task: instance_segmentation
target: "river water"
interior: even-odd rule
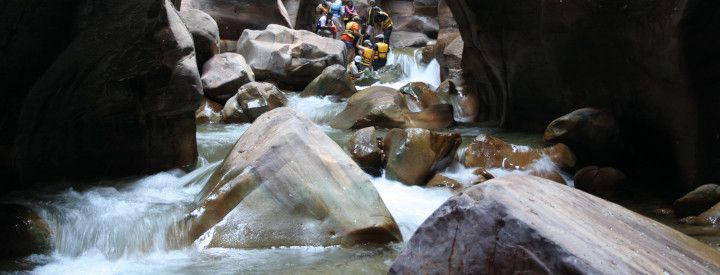
[[[192,172],[168,171],[141,178],[98,181],[90,184],[57,183],[40,192],[44,195],[15,194],[12,201],[32,207],[49,223],[54,236],[54,250],[52,254],[32,256],[27,259],[32,268],[29,272],[39,274],[223,274],[246,273],[301,274],[336,273],[355,274],[381,274],[387,271],[404,244],[347,248],[339,247],[278,247],[266,249],[237,249],[207,248],[198,243],[179,249],[171,249],[166,237],[170,226],[185,216],[192,208],[196,197],[212,173],[250,124],[226,125],[198,125],[197,138],[199,155],[198,168]],[[412,187],[381,177],[371,178],[381,197],[400,227],[404,240],[408,240],[417,227],[441,204],[453,194],[449,190]],[[344,146],[351,133],[330,128],[327,124],[332,117],[343,109],[344,104],[321,98],[301,98],[291,95],[290,106],[299,111],[319,125],[337,143]],[[391,54],[390,63],[400,63],[409,76],[397,83],[383,84],[397,88],[411,81],[421,80],[435,87],[440,84],[439,65],[434,61],[427,65],[419,64],[416,50],[400,54]],[[467,142],[479,134],[491,134],[515,143],[533,146],[542,144],[540,134],[515,133],[485,128],[463,127],[452,129],[461,133]],[[449,176],[464,182],[470,181],[471,170],[455,162],[445,171]],[[510,172],[500,170],[490,170],[495,176]]]

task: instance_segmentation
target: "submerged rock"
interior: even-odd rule
[[[261,248],[281,246],[320,246],[394,242],[402,239],[397,225],[368,177],[338,145],[309,120],[289,108],[278,108],[263,115],[242,135],[231,152],[211,178],[200,194],[199,205],[178,228],[187,228],[189,239],[211,247],[246,248]]]
[[[32,254],[42,254],[50,252],[51,246],[51,233],[48,224],[43,220],[32,210],[24,206],[13,204],[0,204],[0,241],[2,244],[0,247],[0,259],[15,259],[28,256]]]
[[[277,24],[289,27],[291,26],[288,14],[283,4],[280,0],[237,0],[230,1],[224,0],[182,0],[181,10],[190,9],[198,9],[207,13],[217,21],[222,39],[237,40],[241,35],[245,29],[257,30],[266,28],[270,24]]]
[[[355,132],[350,139],[348,143],[351,158],[366,172],[376,177],[381,175],[384,159],[384,153],[378,145],[378,141],[376,136],[374,127],[366,127]]]
[[[180,16],[187,27],[193,39],[198,68],[202,68],[206,61],[208,61],[213,56],[219,53],[219,40],[220,42],[218,25],[212,17],[204,12],[196,9],[187,9],[180,12]]]
[[[196,110],[195,115],[197,123],[218,123],[223,120],[223,116],[222,111],[224,106],[209,99],[203,98],[201,102],[200,107]]]
[[[258,80],[273,80],[283,84],[291,86],[294,90],[302,90],[317,77],[322,73],[325,68],[338,64],[345,67],[345,46],[341,41],[330,38],[325,38],[308,31],[291,29],[275,24],[269,26],[264,30],[245,30],[238,41],[237,52],[243,55],[254,72]]]
[[[301,94],[302,97],[315,96],[321,96],[334,95],[346,98],[350,97],[357,92],[356,88],[345,67],[336,64],[324,69],[320,75],[316,78],[305,88]]]
[[[545,156],[555,165],[560,168],[565,169],[571,168],[575,166],[575,157],[568,147],[563,144],[557,144],[547,148],[538,149],[510,144],[497,138],[490,136],[480,135],[471,142],[465,154],[463,162],[466,167],[500,168],[509,169],[525,170]]]
[[[436,132],[424,129],[414,128],[410,129],[393,129],[388,132],[384,140],[384,151],[387,157],[386,172],[386,178],[399,181],[407,185],[424,185],[435,173],[444,169],[452,162],[457,149],[462,142],[461,136],[457,133]]]
[[[688,236],[617,205],[568,187],[535,177],[513,175],[492,180],[468,189],[450,199],[441,206],[420,226],[391,267],[390,274],[614,274],[618,273],[671,274],[714,274],[720,272],[720,252]]]
[[[673,207],[677,216],[681,217],[690,216],[694,216],[699,214],[716,204],[720,202],[720,186],[716,184],[705,184],[688,193],[674,202]]]
[[[605,199],[612,198],[618,188],[622,186],[626,181],[626,175],[619,170],[611,167],[605,167],[589,166],[579,170],[574,177],[574,183],[576,188]]]
[[[213,56],[203,67],[202,82],[205,96],[223,104],[238,91],[240,87],[248,83],[255,81],[255,77],[253,72],[246,62],[244,57],[236,53],[224,53]]]
[[[451,106],[443,104],[433,105],[419,112],[412,112],[408,109],[406,100],[402,94],[392,88],[380,86],[374,86],[365,89],[355,94],[348,99],[346,108],[331,121],[331,127],[338,129],[354,129],[372,126],[387,128],[414,128],[437,129],[450,127],[453,124]]]

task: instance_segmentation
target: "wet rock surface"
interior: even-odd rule
[[[199,123],[218,123],[223,120],[223,116],[222,111],[224,106],[214,101],[203,98],[201,102],[200,107],[196,110],[195,114],[196,122]]]
[[[382,174],[382,170],[384,166],[385,154],[382,149],[378,144],[377,136],[374,127],[368,127],[358,130],[353,134],[348,142],[348,145],[351,158],[366,172],[374,176],[379,176]]]
[[[238,41],[237,52],[244,56],[255,74],[257,80],[264,81],[271,80],[287,85],[295,90],[302,90],[323,72],[325,68],[337,64],[345,67],[345,46],[341,41],[329,38],[325,38],[308,31],[290,29],[279,25],[272,24],[263,30],[246,30]]]
[[[213,175],[201,193],[198,208],[192,212],[179,228],[189,228],[188,235],[190,241],[198,239],[200,243],[212,247],[254,248],[284,246],[308,246],[351,245],[369,243],[384,243],[402,240],[399,229],[368,177],[341,148],[313,123],[289,108],[278,108],[263,115],[240,137],[232,151]]]
[[[493,273],[503,274],[608,273],[718,273],[720,269],[717,260],[720,256],[719,252],[685,235],[617,205],[579,191],[575,189],[532,176],[508,176],[489,181],[466,190],[447,201],[428,218],[415,233],[390,269],[390,274],[470,274]]]
[[[0,259],[7,260],[12,259],[16,259],[34,254],[42,254],[49,253],[52,247],[51,233],[48,224],[43,220],[32,210],[27,207],[15,204],[0,204],[0,240],[3,244],[0,247]]]
[[[571,147],[578,157],[579,160],[585,163],[606,164],[611,164],[620,157],[622,150],[620,135],[618,126],[614,117],[609,112],[596,108],[589,107],[576,110],[566,115],[552,121],[545,130],[544,135],[544,140],[548,142],[559,143],[564,143]]]
[[[547,148],[537,149],[510,144],[500,139],[490,136],[480,135],[471,142],[465,154],[463,162],[466,167],[498,168],[524,170],[528,169],[531,165],[545,157],[560,168],[571,168],[575,166],[575,157],[568,147],[563,144],[557,144]]]
[[[456,133],[437,132],[424,129],[414,128],[408,129],[391,129],[384,138],[384,145],[383,150],[387,156],[386,173],[387,178],[399,181],[407,185],[424,185],[436,173],[446,168],[454,158],[456,151],[463,140],[460,135]]]
[[[705,184],[688,193],[674,202],[673,207],[677,216],[680,217],[693,216],[699,214],[720,202],[720,186],[716,184]]]
[[[321,96],[333,95],[348,98],[357,92],[355,85],[347,72],[346,68],[337,64],[324,69],[320,75],[316,78],[305,88],[301,94],[302,97],[313,96]]]

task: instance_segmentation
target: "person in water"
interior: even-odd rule
[[[383,67],[387,64],[387,60],[390,48],[388,44],[384,42],[384,36],[381,34],[375,37],[375,42],[373,47],[375,54],[372,64],[373,70],[377,70]]]
[[[361,71],[367,69],[371,69],[372,67],[372,62],[375,55],[374,52],[372,42],[369,40],[364,40],[363,44],[362,46],[358,46],[358,53],[361,58],[361,63],[359,68]]]
[[[390,45],[390,37],[392,33],[393,27],[393,23],[391,18],[389,14],[381,10],[379,7],[375,6],[375,7],[371,8],[370,16],[368,20],[368,25],[373,25],[373,28],[380,31],[383,35],[383,42]]]
[[[342,21],[342,17],[344,13],[344,9],[343,5],[342,0],[336,0],[330,4],[330,11],[331,19],[333,24],[336,28],[337,33],[343,33],[344,31],[344,26]]]
[[[361,62],[362,60],[361,56],[355,56],[354,61],[355,62],[350,62],[348,66],[347,72],[353,82],[363,77],[364,73],[364,71],[362,71],[358,68],[361,66]]]
[[[357,45],[360,40],[361,36],[360,31],[360,19],[358,16],[354,16],[351,21],[347,23],[345,30],[340,37],[341,41],[345,44],[347,52],[346,60],[349,64],[352,59],[356,54],[357,49],[356,49],[355,45]]]

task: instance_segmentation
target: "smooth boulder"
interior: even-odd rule
[[[547,148],[537,149],[525,146],[513,145],[493,136],[480,135],[473,140],[468,147],[463,158],[463,162],[466,167],[499,168],[507,169],[524,170],[532,168],[531,166],[546,157],[555,165],[559,168],[566,169],[574,167],[576,162],[575,157],[571,150],[563,144],[557,144]]]
[[[720,202],[720,186],[716,184],[705,184],[688,193],[674,202],[673,207],[676,213],[679,217],[694,216],[699,214]]]
[[[415,32],[399,31],[393,31],[393,32],[390,38],[390,45],[396,48],[419,47],[423,47],[427,45],[431,40],[428,36],[422,33]]]
[[[386,178],[399,181],[407,185],[425,185],[434,174],[446,168],[452,161],[459,146],[463,142],[459,133],[438,132],[416,128],[409,129],[392,129],[385,136],[383,149],[387,157],[386,172]]]
[[[245,29],[257,30],[258,29],[263,29],[270,24],[277,24],[290,27],[291,25],[287,11],[281,0],[182,0],[181,10],[192,9],[202,10],[214,18],[219,27],[221,39],[237,40],[241,35]]]
[[[618,158],[621,151],[620,144],[619,128],[612,114],[604,110],[596,108],[589,107],[576,110],[568,114],[554,120],[545,128],[544,137],[545,141],[555,143],[564,143],[571,147],[581,161],[587,163],[612,164],[613,160]]]
[[[333,128],[340,129],[357,129],[371,126],[387,128],[414,128],[437,129],[450,127],[453,123],[451,106],[445,104],[441,104],[430,106],[419,112],[413,112],[408,109],[405,97],[400,93],[394,89],[382,86],[372,86],[361,91],[355,94],[348,99],[346,108],[341,112],[332,120],[330,124]]]
[[[627,179],[624,173],[615,168],[609,167],[588,166],[579,170],[574,177],[574,181],[575,187],[579,189],[602,198],[608,199],[613,197],[618,189],[624,185]]]
[[[536,177],[513,175],[495,179],[467,189],[445,202],[421,225],[392,265],[389,273],[394,274],[623,274],[714,274],[720,272],[720,252],[684,234],[617,205],[569,187]]]
[[[411,82],[400,88],[399,92],[403,94],[407,103],[409,109],[414,112],[419,112],[428,107],[442,103],[440,99],[428,84],[423,82]]]
[[[0,246],[0,259],[16,259],[34,254],[40,254],[49,253],[52,247],[51,236],[51,232],[47,223],[39,217],[37,213],[27,207],[15,204],[0,204],[0,242],[2,242],[2,246]]]
[[[270,79],[289,86],[295,90],[302,90],[318,76],[322,73],[325,68],[338,64],[345,67],[345,58],[346,50],[345,46],[341,41],[330,38],[325,38],[308,31],[290,29],[283,26],[271,24],[265,30],[245,30],[238,41],[237,52],[243,55],[254,72],[258,80],[263,81]]]
[[[251,82],[244,85],[238,89],[236,96],[236,100],[245,115],[252,121],[253,121],[265,113],[276,108],[287,106],[288,102],[287,98],[284,95],[276,86],[270,83],[260,82]]]
[[[301,94],[302,97],[315,96],[325,96],[332,95],[347,98],[351,96],[357,92],[355,85],[347,72],[346,68],[337,64],[324,69],[320,75],[316,78],[305,88]]]
[[[248,83],[255,81],[255,75],[243,56],[239,54],[230,52],[216,55],[204,64],[203,69],[203,73],[201,78],[205,95],[209,98],[223,104],[238,91],[240,87]]]
[[[284,246],[322,246],[396,242],[402,239],[398,227],[369,178],[340,147],[312,122],[290,108],[277,108],[263,115],[242,135],[231,152],[211,177],[200,194],[197,208],[180,223],[176,230],[187,230],[188,241],[196,241],[206,247],[247,248],[264,248]]]
[[[348,142],[348,145],[351,158],[366,172],[374,176],[380,176],[384,165],[385,154],[379,144],[380,143],[377,138],[374,127],[367,127],[359,130],[354,133],[353,134]]]
[[[211,16],[204,12],[196,9],[186,9],[179,13],[188,30],[192,36],[196,55],[196,60],[199,68],[202,68],[206,61],[220,52],[219,45],[220,39],[218,26],[214,19]]]

